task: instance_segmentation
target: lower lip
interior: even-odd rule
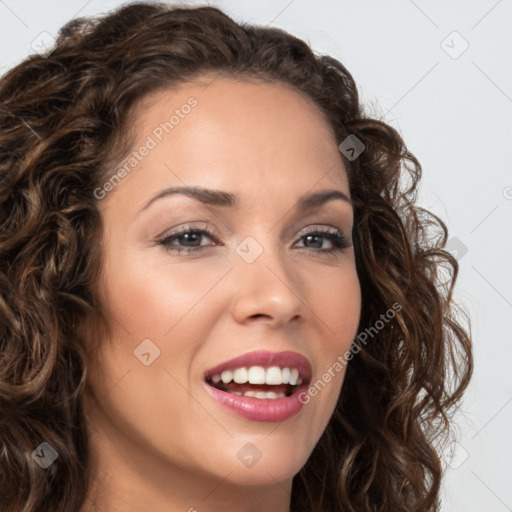
[[[294,394],[289,397],[270,399],[260,399],[241,395],[237,395],[219,390],[205,383],[207,390],[214,399],[225,409],[242,417],[253,421],[268,422],[280,422],[290,418],[296,415],[301,411],[304,404],[299,399],[301,388],[297,389]]]

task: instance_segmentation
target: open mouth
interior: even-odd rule
[[[223,372],[207,374],[205,380],[207,384],[221,391],[237,395],[261,399],[273,399],[290,397],[308,383],[309,378],[305,375],[301,375],[300,369],[287,367],[273,366],[266,367],[260,366],[251,366],[223,370]]]
[[[276,352],[261,350],[247,353],[218,365],[205,372],[204,379],[207,390],[213,399],[222,407],[229,412],[250,421],[271,422],[280,422],[297,417],[304,406],[304,402],[300,399],[301,393],[307,389],[312,378],[312,365],[306,357],[296,352],[290,351]]]

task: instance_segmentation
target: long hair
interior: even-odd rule
[[[102,223],[95,191],[129,152],[134,135],[129,120],[148,93],[177,86],[207,73],[287,85],[315,102],[331,123],[339,144],[353,134],[366,148],[355,160],[343,154],[354,208],[354,243],[357,270],[363,294],[359,332],[368,334],[347,367],[344,383],[334,414],[306,464],[293,479],[291,507],[294,512],[438,511],[442,469],[436,441],[450,429],[449,414],[463,394],[473,369],[468,315],[451,298],[458,271],[456,259],[444,249],[448,230],[440,218],[415,205],[421,166],[394,128],[365,114],[353,77],[337,59],[315,54],[305,42],[279,29],[238,23],[214,7],[172,7],[165,4],[133,3],[99,18],[74,19],[61,29],[55,45],[47,54],[33,55],[6,73],[0,80],[0,496],[2,512],[78,511],[86,501],[90,471],[85,418],[79,402],[87,379],[87,347],[78,327],[94,316],[109,326],[93,287],[100,272]],[[32,452],[45,441],[58,453],[58,460],[44,470],[36,463]]]

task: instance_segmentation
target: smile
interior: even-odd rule
[[[210,395],[224,408],[235,414],[254,421],[264,421],[273,422],[282,421],[296,415],[301,410],[303,405],[298,398],[300,392],[306,389],[311,379],[311,366],[308,360],[301,355],[294,352],[273,352],[260,351],[249,353],[233,359],[207,371],[205,375],[205,384]]]

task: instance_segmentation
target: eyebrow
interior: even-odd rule
[[[208,189],[200,187],[173,187],[162,190],[148,201],[147,201],[139,213],[146,209],[157,200],[176,194],[182,194],[197,200],[206,205],[239,209],[240,205],[239,198],[234,194],[224,191]],[[333,200],[341,200],[352,206],[352,201],[345,193],[340,190],[334,189],[329,189],[307,194],[300,197],[295,207],[298,212],[308,211],[317,208],[326,203]]]

